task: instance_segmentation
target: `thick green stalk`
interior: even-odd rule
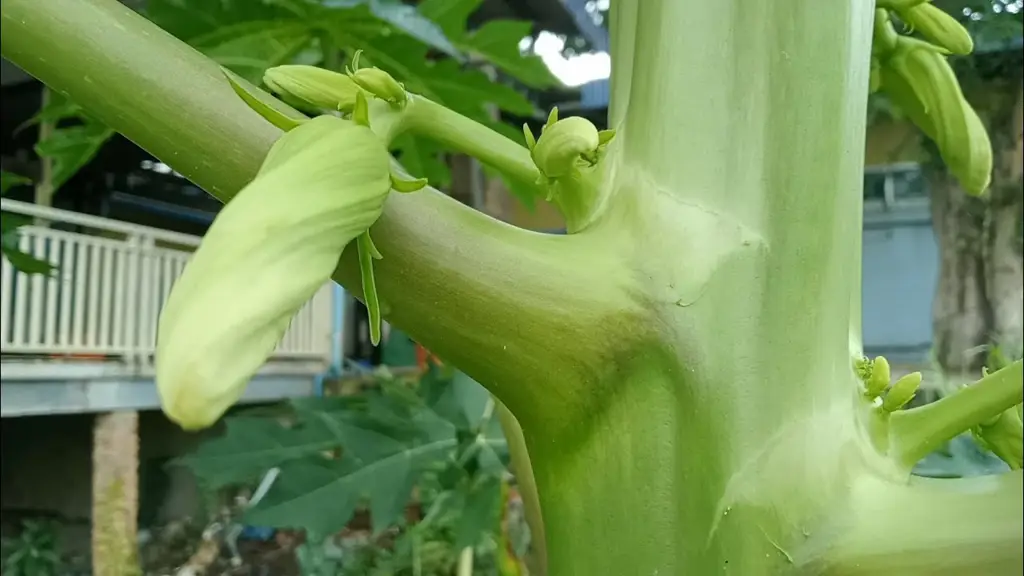
[[[972,427],[998,415],[1022,402],[1022,383],[1024,379],[1024,361],[1016,361],[1010,365],[989,375],[975,383],[959,389],[938,401],[915,408],[894,412],[889,420],[890,449],[894,458],[909,469],[925,456]]]
[[[619,261],[591,259],[594,247],[577,238],[543,235],[521,230],[482,215],[437,192],[429,190],[414,194],[393,194],[372,234],[384,258],[376,267],[379,293],[385,305],[385,318],[489,387],[526,422],[544,410],[523,411],[526,406],[547,406],[555,419],[565,405],[580,404],[585,386],[601,368],[610,337],[597,327],[618,325],[629,335],[635,312],[618,304],[631,280],[618,273]],[[217,65],[115,0],[3,0],[0,39],[3,55],[220,199],[226,202],[255,175],[265,153],[282,132],[253,112],[233,91]],[[354,250],[347,250],[335,277],[354,293],[361,293]]]
[[[827,576],[868,576],[885,575],[914,576],[1020,575],[1024,569],[1024,552],[1021,545],[1024,533],[1024,475],[1020,470],[1000,475],[955,479],[914,478],[911,482],[892,483],[873,476],[862,477],[853,482],[849,507],[834,517],[837,521],[827,527],[823,537],[811,537],[794,559],[803,573]]]
[[[858,300],[862,161],[872,11],[870,5],[848,0],[824,8],[811,2],[626,0],[613,4],[615,78],[612,108],[612,126],[619,130],[607,157],[615,188],[612,207],[590,233],[617,237],[647,290],[639,297],[658,332],[647,345],[622,354],[595,389],[594,408],[575,416],[575,433],[557,437],[524,425],[543,506],[552,574],[783,574],[805,536],[846,499],[849,479],[885,466],[855,422],[856,382],[850,363],[851,302]]]

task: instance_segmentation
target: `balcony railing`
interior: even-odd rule
[[[34,218],[34,224],[20,228],[20,249],[57,267],[51,276],[18,272],[5,257],[2,264],[2,292],[0,296],[0,342],[5,360],[14,357],[106,360],[151,366],[158,317],[173,285],[201,238],[2,198],[2,211]],[[323,361],[325,365],[330,359],[332,291],[326,284],[293,319],[290,327],[271,360],[278,361]]]

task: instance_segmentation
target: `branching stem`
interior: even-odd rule
[[[1021,547],[1024,505],[1024,473],[1015,471],[998,475],[951,479],[914,478],[910,484],[892,483],[870,476],[854,481],[849,510],[844,513],[835,512],[835,531],[823,531],[818,535],[812,534],[805,548],[796,554],[796,563],[808,573],[850,576],[897,574],[904,576],[951,576],[965,574],[1020,574],[1024,563],[1024,552]]]
[[[400,131],[406,131],[434,140],[447,148],[472,156],[524,184],[536,186],[538,196],[543,193],[535,184],[540,174],[527,149],[498,132],[428,99],[414,95],[402,112],[403,117],[392,137]]]
[[[938,401],[912,409],[894,412],[890,420],[891,454],[902,464],[909,467],[956,436],[1022,402],[1022,379],[1024,375],[1024,361],[1018,361],[985,377],[973,384],[962,388]]]
[[[586,397],[586,385],[606,368],[609,342],[609,321],[617,321],[628,335],[637,322],[627,294],[633,289],[618,260],[606,256],[611,249],[579,238],[531,233],[487,217],[434,190],[392,195],[371,234],[384,257],[375,268],[383,317],[490,389],[527,425],[535,418],[563,421],[566,405]],[[254,177],[265,155],[282,132],[254,112],[236,95],[219,66],[115,0],[4,0],[1,23],[3,56],[64,95],[225,203]],[[524,177],[535,173],[527,151],[488,129],[421,100],[409,105],[409,129],[428,129],[450,146],[468,151]],[[355,294],[362,295],[355,248],[347,250],[334,277]]]

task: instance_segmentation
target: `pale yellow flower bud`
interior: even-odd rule
[[[990,140],[980,118],[963,96],[956,78],[941,49],[913,38],[901,37],[897,47],[881,65],[881,89],[927,136],[935,141],[945,164],[967,192],[978,196],[986,190],[990,182],[993,158]]]
[[[371,226],[380,215],[391,186],[390,156],[385,146],[369,128],[332,116],[320,116],[289,131],[273,146],[256,178],[222,209],[174,287],[160,317],[156,353],[157,385],[165,414],[187,430],[209,427],[242,395],[250,379],[276,348],[297,311],[328,281],[345,246]]]
[[[350,112],[355,105],[357,95],[360,89],[347,75],[312,66],[302,65],[284,65],[268,69],[264,75],[264,82],[274,92],[283,97],[297,100],[308,107],[320,110],[335,110]]]

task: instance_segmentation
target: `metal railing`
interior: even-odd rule
[[[158,317],[172,286],[202,238],[194,236],[10,200],[2,198],[2,211],[34,218],[34,223],[20,228],[20,250],[57,266],[53,275],[27,274],[17,271],[5,257],[2,263],[2,283],[0,295],[0,342],[4,356],[79,358],[152,364]],[[297,314],[271,360],[317,360],[327,364],[331,356],[332,289],[326,284]]]

